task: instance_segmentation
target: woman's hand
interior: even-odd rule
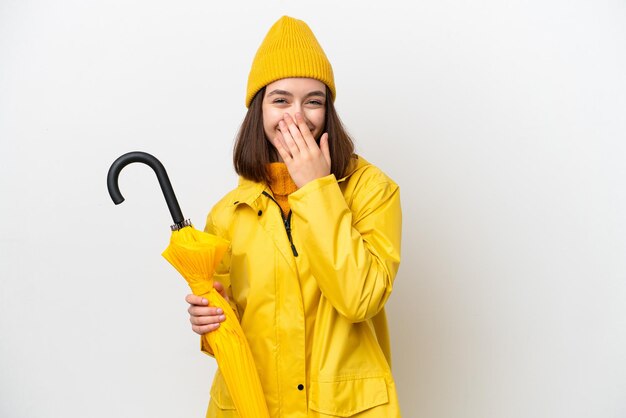
[[[328,132],[321,135],[319,147],[304,118],[300,113],[295,113],[295,122],[289,114],[285,114],[283,119],[279,123],[279,135],[273,139],[272,143],[285,163],[290,174],[295,184],[300,188],[312,180],[326,176],[330,174],[331,161],[328,143]]]
[[[192,325],[192,330],[200,335],[216,330],[225,319],[224,313],[222,309],[208,306],[208,302],[205,298],[191,294],[190,294],[185,297],[186,302],[190,304],[188,311],[190,315],[190,321]],[[218,282],[214,282],[214,287],[228,302],[228,297],[222,284]]]

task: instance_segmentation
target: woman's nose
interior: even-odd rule
[[[300,113],[305,118],[301,103],[295,102],[294,102],[291,110],[290,115],[295,121],[296,117],[296,113]]]

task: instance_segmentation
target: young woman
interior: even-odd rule
[[[256,55],[249,76],[246,101],[248,111],[238,135],[234,151],[234,166],[240,177],[239,185],[214,206],[207,219],[206,231],[229,239],[231,246],[216,274],[215,287],[231,302],[252,349],[271,417],[335,417],[392,418],[400,416],[395,385],[391,372],[390,346],[384,306],[390,294],[400,260],[401,214],[398,186],[377,168],[353,153],[353,143],[342,126],[334,107],[335,87],[332,68],[323,50],[306,23],[284,16],[272,26]],[[224,319],[223,312],[207,305],[207,301],[194,295],[187,295],[192,329],[199,334],[215,331]],[[219,369],[213,383],[207,417],[238,417]]]

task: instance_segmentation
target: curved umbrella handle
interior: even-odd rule
[[[171,215],[175,224],[172,228],[180,229],[186,223],[166,171],[161,162],[156,158],[150,154],[144,152],[136,151],[127,153],[121,156],[114,161],[109,170],[107,176],[107,187],[110,195],[113,201],[116,205],[121,203],[125,200],[120,191],[118,183],[119,174],[123,168],[129,164],[136,162],[144,163],[152,168],[156,175],[163,193]]]

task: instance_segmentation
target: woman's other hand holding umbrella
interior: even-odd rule
[[[210,306],[207,299],[193,294],[188,294],[185,299],[190,306],[187,311],[190,315],[190,322],[192,325],[192,330],[198,334],[203,335],[219,328],[221,322],[225,320],[223,309]],[[223,286],[220,282],[214,281],[213,286],[228,302],[229,298]]]

